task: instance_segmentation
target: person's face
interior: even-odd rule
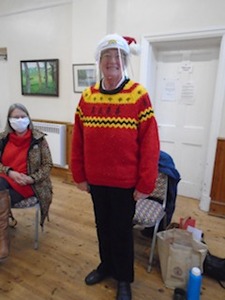
[[[102,52],[100,62],[100,70],[103,75],[103,77],[108,79],[113,78],[111,79],[116,79],[120,80],[120,79],[122,76],[124,68],[125,60],[125,56],[120,50],[116,49],[109,49]]]
[[[19,135],[22,135],[27,132],[28,126],[30,124],[30,120],[26,113],[22,110],[17,108],[11,112],[9,119],[9,123],[12,129]]]

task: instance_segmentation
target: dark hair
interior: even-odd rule
[[[28,111],[24,105],[20,103],[15,103],[13,104],[9,107],[7,117],[5,129],[7,132],[11,132],[14,131],[11,126],[9,120],[10,117],[12,112],[16,109],[18,109],[26,113],[26,114],[30,121],[30,123],[28,127],[29,127],[29,129],[33,130],[33,124]]]

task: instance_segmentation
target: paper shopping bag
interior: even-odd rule
[[[187,284],[188,277],[189,271],[192,267],[199,267],[203,273],[203,263],[207,253],[207,245],[199,241],[193,239],[192,234],[185,230],[175,228],[173,229],[164,231],[157,233],[157,241],[159,258],[162,278],[165,284],[169,288],[177,288],[175,287],[185,288]]]

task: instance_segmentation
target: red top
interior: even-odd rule
[[[2,157],[2,163],[7,166],[9,166],[15,171],[22,173],[27,174],[27,156],[31,141],[31,132],[29,129],[26,134],[23,136],[19,136],[14,133],[10,133],[9,135],[9,139],[4,149],[4,151]],[[18,184],[11,178],[5,174],[1,173],[0,176],[5,178],[9,183],[12,187],[15,190],[19,193],[26,198],[27,198],[34,195],[33,189],[30,185],[22,186]]]
[[[150,100],[147,91],[139,84],[129,80],[119,92],[112,94],[108,94],[101,92],[99,83],[93,87],[86,89],[83,93],[76,111],[72,145],[71,162],[71,169],[75,183],[86,181],[91,184],[105,186],[128,188],[134,187],[140,192],[148,194],[153,191],[158,172],[159,145],[158,130]]]

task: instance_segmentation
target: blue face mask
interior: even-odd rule
[[[12,128],[17,132],[21,133],[25,131],[30,123],[30,121],[28,117],[23,117],[25,118],[9,118],[9,121]]]

